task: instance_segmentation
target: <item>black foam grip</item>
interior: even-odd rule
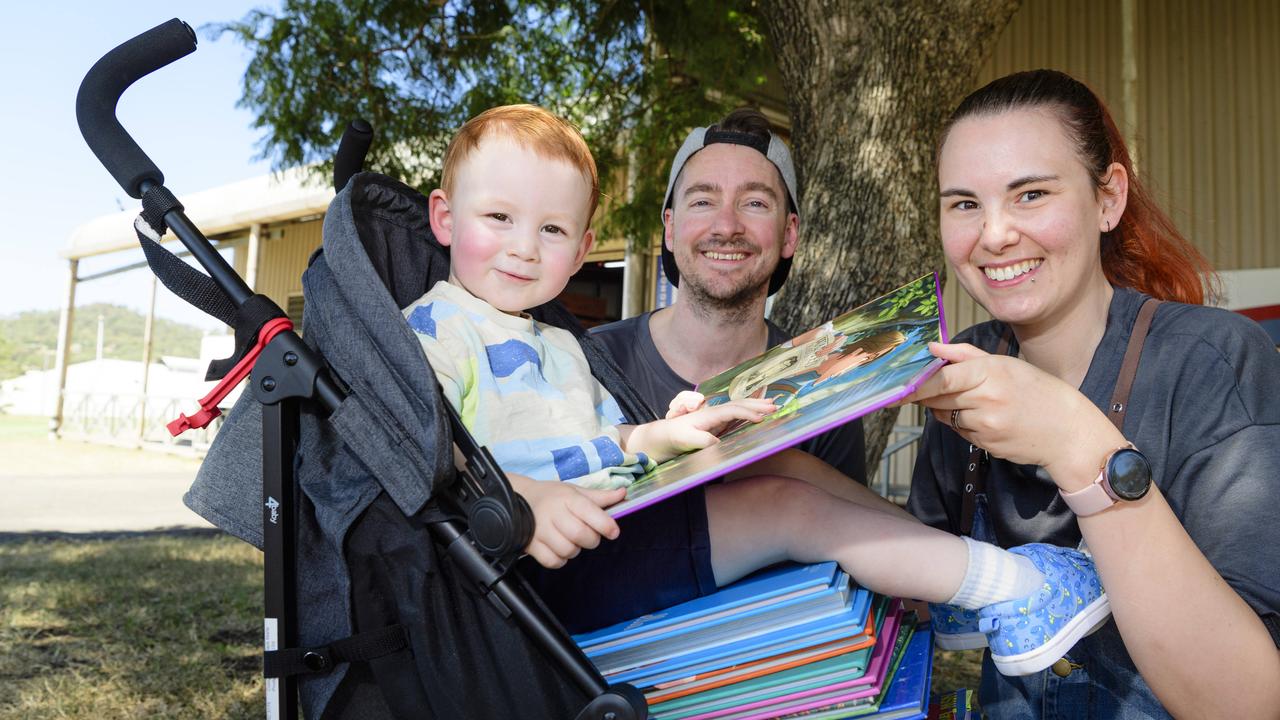
[[[176,18],[151,29],[114,48],[95,63],[81,83],[76,100],[77,119],[83,137],[103,165],[130,196],[141,198],[143,181],[163,184],[163,174],[122,127],[116,117],[115,110],[120,96],[136,80],[196,50],[196,34],[187,24]]]
[[[372,129],[369,123],[361,119],[356,119],[349,124],[342,137],[335,157],[333,173],[334,190],[339,192],[344,188],[351,177],[362,170],[364,161],[372,141]]]

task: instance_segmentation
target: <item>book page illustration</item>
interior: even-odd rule
[[[947,341],[936,274],[929,274],[821,325],[697,386],[711,405],[754,396],[774,399],[778,409],[759,423],[742,423],[723,434],[717,444],[670,460],[638,479],[628,490],[627,499],[608,510],[618,518],[665,497],[727,473],[887,405],[909,394],[922,380],[944,364],[927,351],[928,342]]]

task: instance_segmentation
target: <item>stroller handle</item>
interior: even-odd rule
[[[372,141],[372,128],[368,122],[362,119],[355,119],[347,127],[340,141],[334,162],[333,177],[334,189],[339,192],[345,187],[350,178],[361,170]]]
[[[196,34],[189,25],[175,17],[117,46],[97,61],[82,80],[76,99],[76,115],[82,136],[103,165],[132,198],[141,198],[146,184],[163,184],[163,174],[120,124],[115,115],[116,106],[123,92],[138,79],[191,53],[196,49]]]

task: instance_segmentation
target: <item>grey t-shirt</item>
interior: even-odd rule
[[[1225,310],[1167,302],[1159,306],[1147,336],[1128,404],[1123,432],[1151,462],[1154,480],[1195,543],[1231,587],[1261,616],[1280,645],[1280,522],[1276,522],[1276,508],[1280,506],[1280,355],[1264,331],[1253,321]],[[1082,537],[1075,518],[1059,495],[1051,478],[1038,466],[1018,465],[993,457],[986,476],[987,515],[1000,545],[1010,547],[1036,541],[1075,547]],[[965,466],[969,455],[967,442],[948,427],[928,417],[907,508],[927,524],[953,532],[959,530]],[[1136,315],[1146,296],[1132,290],[1116,287],[1105,331],[1080,390],[1101,409],[1110,401]],[[956,338],[993,353],[1006,326],[994,320],[968,329]],[[1159,602],[1159,589],[1152,588],[1151,602]]]
[[[694,384],[679,376],[665,361],[657,349],[649,329],[650,312],[635,317],[593,328],[590,333],[602,342],[633,386],[660,417],[664,415],[671,401],[679,392],[694,389]],[[828,463],[847,476],[863,484],[867,483],[864,434],[861,420],[854,420],[801,443],[800,448]],[[772,347],[794,337],[767,320],[768,328],[768,346]]]

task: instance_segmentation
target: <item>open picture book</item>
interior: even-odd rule
[[[711,405],[749,397],[773,398],[778,409],[760,422],[741,424],[722,434],[719,443],[666,461],[629,486],[626,499],[607,509],[611,516],[620,517],[733,471],[902,399],[945,363],[928,353],[927,343],[948,341],[937,274],[929,274],[841,315],[758,356],[705,381],[697,387]]]

